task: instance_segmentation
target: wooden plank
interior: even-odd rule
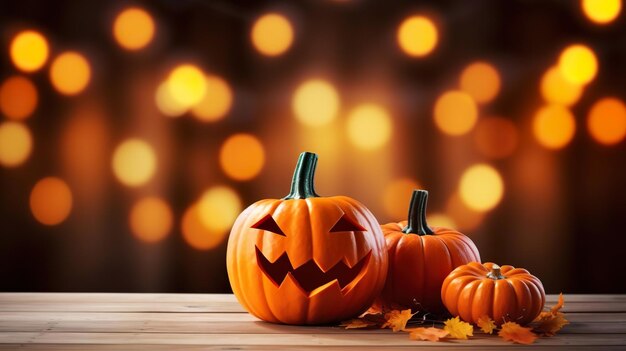
[[[50,333],[28,332],[9,332],[0,334],[0,343],[19,344],[119,344],[184,345],[219,345],[236,346],[240,345],[312,346],[360,346],[379,347],[402,346],[432,346],[443,347],[468,345],[472,347],[481,346],[498,346],[502,347],[507,345],[501,338],[492,335],[475,337],[470,340],[452,340],[440,343],[424,341],[417,342],[409,339],[406,334],[391,333],[379,334],[360,334],[356,337],[348,334],[296,334],[195,334],[159,333]],[[621,346],[626,345],[626,334],[571,334],[538,339],[536,345]]]
[[[122,344],[78,344],[74,345],[62,344],[0,344],[0,350],[56,351],[82,351],[86,350],[103,351],[139,351],[143,350],[158,351],[170,351],[174,349],[172,345],[137,344],[132,345]],[[537,350],[578,351],[597,351],[599,346],[591,345],[586,346],[572,345],[514,345],[507,343],[500,345],[488,345],[476,346],[469,344],[451,345],[445,342],[445,347],[439,346],[425,346],[418,342],[409,346],[394,346],[393,350],[431,350],[449,350],[476,351],[509,349],[533,351]],[[175,351],[195,351],[234,350],[276,351],[288,348],[272,345],[268,346],[256,345],[238,345],[234,347],[225,345],[175,345]],[[393,349],[388,347],[374,346],[298,346],[297,351],[337,351],[352,350],[356,351],[363,350],[369,351],[388,350]],[[624,346],[604,346],[600,348],[605,351],[624,351]]]
[[[354,334],[367,333],[388,333],[388,330],[372,329],[352,330],[348,331],[338,327],[312,327],[279,325],[262,322],[247,314],[224,313],[220,314],[206,313],[200,314],[178,313],[82,313],[60,312],[51,313],[47,312],[2,312],[0,316],[0,332],[92,332],[143,333],[184,333],[207,334],[240,333],[258,334],[307,333],[333,334],[342,333]],[[611,313],[599,314],[567,314],[570,324],[563,329],[559,334],[591,334],[595,333],[606,334],[626,333],[626,314]]]
[[[245,312],[233,296],[229,294],[117,294],[87,293],[54,293],[50,294],[34,293],[0,293],[0,311],[54,311],[93,312],[178,312],[195,313],[212,312],[235,313]],[[626,295],[599,295],[597,301],[590,300],[594,295],[567,295],[564,312],[626,312]],[[547,305],[553,305],[557,297],[550,295]]]

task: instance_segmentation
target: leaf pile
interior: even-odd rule
[[[389,311],[369,310],[361,317],[342,322],[340,326],[346,329],[373,328],[388,328],[395,332],[401,331],[409,333],[410,340],[439,341],[443,339],[466,339],[473,337],[474,325],[460,320],[458,316],[444,320],[428,320],[425,315],[419,315],[419,313],[411,313],[411,309],[401,310],[394,309]],[[529,327],[524,327],[512,321],[505,322],[498,328],[495,322],[488,316],[481,316],[475,325],[486,334],[496,334],[504,340],[521,344],[531,344],[540,336],[554,336],[563,326],[570,324],[560,310],[564,305],[564,297],[560,294],[557,304],[548,310],[543,312],[533,321]],[[408,323],[422,325],[426,323],[432,323],[432,327],[407,327]],[[444,327],[438,327],[434,325],[441,325]]]

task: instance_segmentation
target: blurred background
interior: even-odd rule
[[[626,229],[626,88],[626,21],[620,0],[421,1],[327,0],[281,1],[20,1],[2,1],[0,16],[0,291],[230,292],[224,261],[229,228],[240,210],[260,199],[286,196],[297,155],[304,150],[319,153],[316,187],[321,195],[347,195],[362,201],[383,223],[405,219],[411,190],[420,187],[430,191],[429,224],[453,227],[469,235],[479,247],[483,260],[524,267],[542,279],[548,293],[626,293],[626,275],[622,272]]]

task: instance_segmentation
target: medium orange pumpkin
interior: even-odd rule
[[[256,202],[243,211],[235,222],[231,231],[227,249],[227,270],[232,289],[241,304],[252,314],[259,318],[270,322],[292,324],[323,324],[347,319],[358,315],[368,308],[382,289],[387,271],[387,255],[383,236],[378,222],[369,210],[356,200],[345,196],[321,197],[316,194],[314,188],[314,173],[318,155],[306,152],[300,155],[293,178],[289,195],[282,199],[267,199]]]
[[[446,307],[452,315],[457,315],[466,322],[476,323],[480,317],[486,315],[493,319],[498,325],[511,321],[524,325],[534,320],[540,313],[545,303],[545,293],[541,281],[524,269],[506,265],[501,267],[491,262],[482,264],[473,262],[456,268],[445,280],[441,290],[441,297]]]
[[[461,265],[474,261],[480,261],[480,255],[472,240],[458,231],[442,227],[428,227],[426,220],[426,212],[428,192],[424,190],[415,190],[412,195],[409,211],[408,221],[386,224],[382,226],[387,245],[389,260],[389,271],[384,289],[374,306],[378,308],[410,308],[415,311],[422,311],[437,313],[445,311],[440,297],[441,287],[444,279],[452,270]]]

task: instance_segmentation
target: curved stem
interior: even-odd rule
[[[319,197],[314,188],[314,176],[318,157],[315,153],[307,152],[302,152],[300,155],[293,175],[290,192],[284,199],[304,199],[312,197]]]
[[[427,224],[426,217],[426,212],[428,196],[428,191],[424,190],[416,190],[413,191],[409,209],[408,225],[401,231],[406,234],[429,235],[435,234]]]

